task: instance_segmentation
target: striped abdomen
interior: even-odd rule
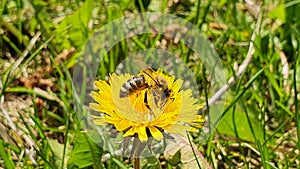
[[[124,83],[120,89],[120,98],[127,97],[133,93],[139,90],[142,90],[148,87],[148,84],[147,84],[144,76],[142,75],[138,75],[140,76],[135,76],[130,79]]]

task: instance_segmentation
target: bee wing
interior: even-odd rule
[[[140,59],[139,58],[135,58],[134,61],[135,64],[149,77],[158,85],[160,83],[155,79],[157,78],[153,77],[152,73],[155,71],[148,65]]]
[[[146,70],[149,69],[152,73],[154,70],[152,68],[140,59],[136,57],[137,58],[134,58],[133,62],[142,70]]]

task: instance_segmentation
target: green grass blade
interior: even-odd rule
[[[298,98],[297,83],[297,67],[300,62],[299,60],[300,56],[300,45],[298,45],[299,47],[299,51],[295,56],[295,63],[296,63],[294,67],[294,70],[293,75],[294,73],[293,80],[294,87],[295,95],[294,93],[295,97],[294,95],[295,103],[295,118],[297,129],[297,135],[299,140],[300,136],[300,117],[299,106],[300,106],[298,102]],[[298,139],[297,147],[298,145],[298,149],[300,152],[300,142]],[[298,54],[298,58],[297,56]],[[299,75],[298,76],[299,78]]]
[[[259,70],[247,83],[244,88],[235,98],[232,102],[224,111],[221,117],[220,118],[220,119],[230,110],[243,95],[252,84],[259,76],[260,75],[264,72],[265,68],[263,68]],[[217,120],[216,124],[218,122]]]
[[[10,153],[5,150],[5,145],[3,140],[1,138],[0,141],[0,155],[3,160],[5,164],[5,167],[8,169],[13,169],[15,168],[14,163],[10,155]]]

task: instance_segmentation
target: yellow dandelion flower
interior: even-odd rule
[[[111,74],[108,82],[101,80],[96,81],[95,84],[99,91],[93,91],[90,95],[96,102],[89,105],[91,109],[103,113],[103,116],[93,116],[95,125],[103,125],[108,124],[114,126],[117,131],[124,133],[123,137],[133,137],[137,138],[142,142],[147,142],[149,137],[152,137],[157,140],[160,140],[164,137],[165,133],[176,133],[184,135],[186,131],[192,131],[196,128],[201,128],[204,121],[203,117],[197,114],[199,107],[196,99],[192,97],[192,90],[181,90],[183,80],[175,80],[174,76],[165,75],[161,69],[156,70],[158,71],[147,72],[142,70],[138,75],[135,76],[127,74],[121,75]],[[137,76],[144,77],[145,83],[147,86],[139,89],[131,90],[127,97],[120,97],[121,92],[120,90],[126,82]],[[161,79],[166,82],[164,87],[156,82]]]

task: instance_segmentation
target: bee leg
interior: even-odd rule
[[[152,92],[152,94],[154,98],[154,102],[156,105],[156,107],[160,107],[158,105],[158,103],[160,99],[160,98],[157,94],[157,89],[153,89]]]
[[[150,110],[151,116],[152,114],[155,119],[155,115],[153,111],[149,105],[148,102],[147,94],[148,94],[146,90],[145,94],[144,99],[145,106]]]

